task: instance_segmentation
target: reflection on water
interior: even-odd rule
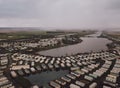
[[[96,51],[107,50],[107,48],[106,44],[113,42],[105,38],[90,37],[84,37],[80,39],[84,40],[80,43],[73,45],[71,45],[63,47],[53,49],[44,51],[40,51],[39,54],[51,56],[62,56],[74,54],[78,53],[82,53],[87,52]]]
[[[107,48],[106,44],[113,42],[105,38],[97,38],[97,36],[98,36],[102,33],[99,33],[101,32],[97,33],[93,35],[89,35],[89,37],[84,37],[80,38],[84,41],[82,43],[74,44],[76,45],[71,45],[63,47],[53,49],[39,52],[39,53],[43,55],[54,56],[62,56],[74,54],[78,53],[82,53],[86,52],[95,51],[107,50]],[[45,86],[46,88],[50,88],[48,84],[51,81],[59,78],[63,76],[64,76],[70,72],[66,70],[61,70],[59,71],[53,71],[43,72],[39,74],[31,75],[27,77],[24,78],[28,79],[32,84],[35,84],[41,86]]]
[[[103,33],[101,32],[97,32],[97,33],[85,36],[88,37],[97,37],[101,35]]]
[[[27,79],[33,84],[41,86],[45,86],[46,88],[50,88],[48,84],[50,81],[57,79],[64,76],[70,72],[67,70],[61,70],[59,71],[51,71],[43,72],[39,74],[29,75],[31,76],[25,77]]]

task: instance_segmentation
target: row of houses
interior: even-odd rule
[[[9,60],[8,59],[8,55],[6,54],[0,54],[0,88],[15,88],[15,87],[11,81],[11,80],[8,79],[4,73],[4,69],[5,71],[8,67],[8,64]]]
[[[29,40],[22,40],[24,41],[20,40],[22,41],[17,40],[13,41],[6,41],[8,40],[1,42],[0,43],[0,48],[3,48],[8,51],[12,51],[16,50],[14,51],[19,50],[27,50],[29,48],[38,48],[36,49],[51,47],[49,46],[53,47],[59,45],[63,44],[62,43],[62,39],[60,38],[51,38],[47,39],[40,39],[33,42],[33,40],[32,39],[28,41]]]
[[[115,65],[115,62],[118,62],[119,56],[116,55],[112,53],[105,51],[107,52],[100,52],[84,54],[79,54],[70,56],[62,57],[51,57],[39,55],[35,55],[21,54],[16,53],[12,55],[13,64],[11,66],[11,75],[14,79],[15,78],[19,76],[24,76],[45,71],[49,70],[53,71],[52,70],[66,69],[69,70],[69,74],[68,74],[65,76],[58,79],[52,80],[49,83],[50,86],[54,88],[68,88],[68,87],[72,88],[76,87],[74,88],[95,88],[99,86],[100,82],[99,83],[95,80],[103,79],[103,77],[109,75],[109,72],[112,71],[111,68],[112,67]],[[104,83],[102,82],[102,86],[104,86],[104,88],[108,86]],[[114,88],[114,86],[109,85],[110,86],[108,87]],[[118,84],[117,78],[116,80],[116,84]],[[102,80],[102,81],[106,81],[104,80],[106,79]],[[119,69],[120,69],[120,68],[116,68]],[[117,77],[118,79],[118,76]]]

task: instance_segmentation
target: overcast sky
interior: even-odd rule
[[[42,27],[62,28],[66,28],[70,29],[74,28],[78,29],[85,28],[120,28],[120,0],[0,0],[0,27]]]

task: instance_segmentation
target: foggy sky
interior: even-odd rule
[[[0,0],[0,27],[43,27],[50,28],[48,27],[55,28],[66,28],[70,29],[75,28],[75,29],[88,28],[100,28],[98,29],[107,28],[120,28],[120,0]]]

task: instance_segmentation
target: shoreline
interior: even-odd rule
[[[82,42],[83,40],[80,41],[80,42],[72,44],[66,44],[59,46],[54,47],[41,50],[40,50],[37,52],[35,53],[38,54],[40,53],[38,52],[45,51],[53,49],[59,48],[72,45],[78,44]]]
[[[42,71],[40,70],[40,72],[48,71],[48,70],[52,71],[51,70],[53,71],[53,70],[56,70],[56,68],[53,67],[53,68],[49,67],[49,65],[47,63],[46,66],[48,66],[48,68],[47,68],[48,70],[45,70],[46,68],[44,69],[44,68],[42,68],[43,70]],[[33,68],[36,70],[34,72],[30,69],[30,72],[32,73],[30,74],[31,75],[31,74],[36,74],[39,73],[39,70],[38,69],[36,69],[36,66],[31,68]],[[62,65],[59,65],[59,69],[67,69],[70,70],[70,72],[72,71],[70,69],[68,69],[68,67],[66,67],[67,66],[67,64],[65,64],[65,67],[62,66]],[[73,64],[72,64],[73,62],[71,62],[71,66],[69,68],[72,68],[72,66]],[[73,57],[75,57],[80,54],[76,54]],[[22,80],[25,80],[28,81],[28,80],[25,79],[23,78]],[[89,56],[89,53],[86,53],[86,55],[88,55]],[[85,53],[83,54],[83,57],[85,55]],[[103,53],[105,53],[105,51],[103,51]],[[93,61],[94,61],[94,58],[93,58]],[[98,53],[100,53],[99,51]],[[90,56],[91,58],[92,56]],[[74,58],[73,60],[75,60]],[[22,77],[21,75],[20,77]],[[97,54],[97,52],[96,53]],[[109,52],[109,51],[108,52]],[[101,52],[102,53],[102,52]],[[81,55],[82,56],[82,55]],[[94,56],[93,57],[94,57]],[[85,57],[84,57],[85,58]],[[97,58],[97,57],[96,58]],[[62,62],[61,63],[62,63]],[[21,70],[22,71],[22,70]],[[38,70],[38,71],[37,71]],[[19,77],[19,76],[18,76]],[[19,79],[18,79],[19,80]],[[29,81],[30,82],[30,81]],[[27,87],[26,88],[27,88]]]

